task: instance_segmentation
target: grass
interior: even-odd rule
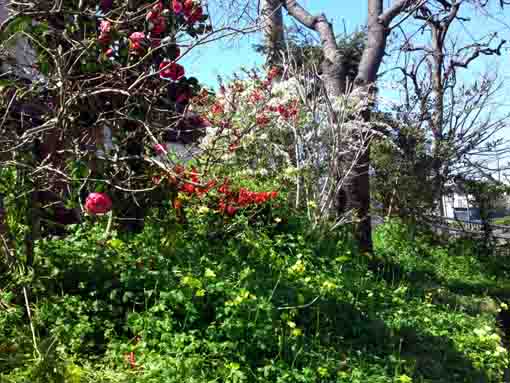
[[[118,236],[106,243],[97,240],[103,235],[100,227],[79,228],[67,239],[40,242],[34,271],[4,277],[1,299],[0,328],[0,381],[5,382],[399,382],[500,382],[508,359],[496,321],[499,310],[507,303],[510,270],[502,260],[476,257],[472,243],[464,241],[443,245],[398,223],[383,224],[376,233],[376,254],[372,257],[359,255],[346,236],[307,233],[301,225],[288,224],[252,228],[243,225],[242,230],[214,239],[199,225],[184,228],[174,227],[173,234],[151,225],[139,236]],[[34,343],[20,286],[30,286],[29,298],[35,334]]]

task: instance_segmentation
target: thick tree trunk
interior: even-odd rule
[[[374,85],[377,78],[377,74],[383,58],[386,46],[387,34],[387,26],[379,19],[383,12],[383,4],[382,0],[368,0],[368,20],[367,43],[358,68],[358,72],[354,85],[359,88],[363,88],[365,96],[373,100],[375,96],[375,89]],[[367,142],[362,156],[356,165],[353,172],[349,175],[347,184],[348,186],[345,191],[345,210],[355,209],[358,214],[359,221],[356,233],[361,252],[372,252],[371,225],[370,209],[371,205],[370,194],[370,180],[369,176],[370,160],[370,151],[369,142]],[[365,121],[370,120],[370,111],[372,102],[367,102],[367,109],[363,112]]]
[[[281,61],[281,53],[284,46],[284,29],[283,22],[282,5],[279,0],[263,0],[261,6],[261,16],[263,25],[264,41],[264,46],[266,54],[266,65],[271,66],[278,65]]]

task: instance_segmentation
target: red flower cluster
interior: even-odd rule
[[[270,121],[270,118],[265,114],[258,114],[256,117],[256,124],[261,127],[268,125]]]
[[[276,191],[270,192],[256,192],[250,191],[244,188],[242,188],[239,190],[237,202],[239,206],[243,207],[247,206],[251,204],[261,204],[266,202],[272,199],[276,198],[278,193]]]
[[[183,10],[183,6],[181,2],[182,1],[177,0],[173,0],[172,5],[173,10],[175,14],[180,14]]]
[[[200,21],[203,15],[203,10],[200,4],[196,4],[191,0],[185,0],[184,5],[184,14],[188,22],[188,23],[192,24],[196,22]]]
[[[160,63],[159,68],[161,70],[160,75],[161,78],[166,79],[170,79],[174,81],[176,81],[180,79],[184,76],[185,72],[184,67],[174,62],[166,61],[164,61]]]
[[[279,105],[275,107],[273,106],[268,109],[272,112],[274,112],[279,113],[285,120],[289,120],[294,117],[298,115],[297,101],[294,101],[286,105]]]
[[[175,170],[177,174],[182,174],[184,181],[180,187],[179,186],[179,191],[183,192],[189,195],[196,194],[199,198],[206,194],[212,189],[216,186],[216,181],[212,180],[208,181],[205,187],[199,186],[197,185],[202,183],[201,182],[196,169],[192,168],[190,171],[186,172],[178,172],[182,169]]]
[[[259,205],[269,201],[278,197],[278,191],[266,192],[257,192],[251,191],[245,188],[240,188],[238,192],[232,192],[229,187],[227,179],[218,189],[219,193],[225,195],[219,199],[218,210],[232,217],[240,208],[244,208],[250,205]]]
[[[177,189],[181,192],[190,196],[194,195],[200,198],[215,188],[219,194],[219,199],[217,205],[217,210],[230,216],[235,215],[238,210],[253,205],[260,205],[278,197],[278,191],[264,192],[257,192],[251,191],[245,188],[241,188],[237,191],[232,191],[227,178],[220,186],[215,180],[210,180],[203,186],[204,182],[201,182],[197,171],[194,167],[187,171],[181,166],[177,165],[174,169],[175,173],[180,177],[181,181]],[[172,202],[174,208],[179,210],[182,206],[182,201],[176,197]],[[154,183],[161,184],[161,177],[156,175],[153,179]],[[177,186],[179,182],[175,177],[171,177],[170,183]]]

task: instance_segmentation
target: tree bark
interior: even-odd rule
[[[283,20],[282,5],[279,0],[262,0],[261,13],[263,27],[264,41],[264,45],[266,56],[266,65],[269,67],[277,65],[281,63],[281,52],[284,46],[284,33]]]
[[[355,88],[360,88],[365,92],[361,92],[368,98],[367,108],[363,113],[364,120],[368,122],[371,117],[371,111],[376,94],[375,84],[378,72],[384,57],[389,30],[389,23],[408,6],[414,2],[410,1],[398,1],[384,13],[383,0],[368,0],[368,17],[367,44],[363,52],[354,84]],[[373,249],[371,230],[371,223],[370,210],[371,206],[370,193],[370,179],[369,175],[370,163],[370,143],[367,142],[363,153],[355,167],[348,177],[345,190],[345,206],[341,207],[344,211],[355,210],[358,215],[359,221],[356,235],[361,251],[370,253]]]

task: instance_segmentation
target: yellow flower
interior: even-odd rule
[[[327,281],[322,284],[322,289],[326,290],[324,291],[329,291],[334,290],[337,286],[336,284],[329,281]]]
[[[289,268],[289,272],[292,274],[299,274],[304,273],[305,269],[305,265],[303,261],[302,260],[298,260],[294,265]]]

